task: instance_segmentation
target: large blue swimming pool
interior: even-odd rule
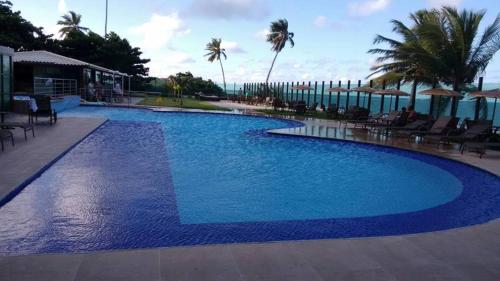
[[[267,135],[266,129],[299,126],[299,123],[275,119],[221,114],[165,113],[146,110],[90,107],[81,107],[62,113],[61,117],[105,117],[110,120],[71,150],[30,184],[11,201],[0,208],[0,254],[9,255],[36,253],[65,252],[257,241],[354,237],[401,234],[445,229],[485,222],[500,216],[500,181],[498,177],[463,164],[423,154],[364,144]]]

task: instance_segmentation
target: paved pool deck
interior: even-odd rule
[[[385,237],[237,244],[128,250],[70,254],[52,254],[6,257],[0,257],[0,280],[201,280],[390,280],[500,280],[500,219],[488,223],[464,228],[435,232]],[[39,125],[36,129],[37,136],[25,142],[22,132],[16,131],[16,148],[7,145],[6,151],[0,154],[0,191],[4,194],[30,176],[87,135],[103,123],[104,119],[61,118],[55,126]],[[500,167],[500,156],[489,150],[484,160],[472,153],[461,156],[448,147],[438,149],[434,146],[425,146],[424,151],[445,156],[456,157],[460,160],[496,173]],[[336,137],[349,138],[364,132],[349,128],[345,129],[335,122],[310,119],[303,119],[310,131],[316,125],[338,130]],[[387,140],[367,137],[364,141],[388,145]],[[389,145],[404,145],[397,142]]]
[[[47,121],[40,119],[35,126],[35,137],[33,138],[31,132],[28,132],[27,140],[24,139],[24,134],[20,128],[14,129],[15,147],[11,146],[10,141],[5,141],[5,150],[0,153],[0,201],[31,177],[64,152],[81,140],[107,120],[100,118],[60,118],[55,125],[49,125]],[[28,120],[23,116],[10,116],[6,121],[18,121],[25,122]]]

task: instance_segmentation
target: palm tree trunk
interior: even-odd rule
[[[415,107],[416,97],[417,91],[418,81],[415,79],[413,83],[411,92],[410,103],[409,105],[413,106],[414,107]]]
[[[279,53],[280,52],[276,52],[276,54],[272,62],[270,69],[266,78],[266,96],[268,93],[268,84],[270,76],[271,73],[274,66],[276,60]]]
[[[225,75],[222,63],[223,62],[219,59],[220,64],[222,72],[224,87],[224,92],[227,97],[226,86]]]
[[[451,102],[451,116],[454,117],[456,116],[458,107],[457,101],[457,97],[452,97]],[[453,91],[460,92],[461,87],[459,86],[458,79],[456,79],[454,84],[453,85]]]

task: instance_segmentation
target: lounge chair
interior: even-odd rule
[[[344,120],[340,121],[340,123],[344,123],[345,127],[346,126],[350,123],[354,124],[355,129],[358,125],[366,126],[366,124],[370,118],[369,115],[369,110],[365,108],[357,107],[351,107],[345,115],[344,113]]]
[[[326,111],[327,115],[327,117],[332,118],[337,118],[338,112],[338,108],[336,104],[329,104],[329,105]]]
[[[445,136],[437,137],[439,136],[431,137],[430,140],[440,143],[448,143],[452,142],[460,144],[460,150],[463,152],[464,143],[469,142],[474,142],[478,143],[486,141],[488,137],[492,135],[492,123],[477,123],[472,125],[467,130],[462,133],[458,135],[453,135],[449,134]]]
[[[307,109],[306,103],[304,101],[300,101],[296,103],[294,107],[295,112],[299,114],[305,114]]]
[[[382,114],[377,118],[370,118],[365,122],[365,126],[369,126],[372,129],[384,130],[386,134],[388,134],[391,127],[394,126],[394,122],[396,121],[400,114],[400,112],[398,111],[393,111],[386,115]]]
[[[458,121],[458,118],[447,116],[440,116],[434,123],[429,130],[415,132],[409,135],[408,140],[410,141],[419,137],[426,141],[431,141],[438,137],[444,136],[448,134],[451,130],[456,129],[456,125]]]
[[[23,130],[25,139],[27,142],[27,132],[30,131],[32,132],[33,137],[35,137],[34,126],[33,124],[20,122],[2,122],[4,123],[0,123],[0,128],[5,129],[10,129],[19,128]]]
[[[308,107],[307,108],[307,113],[311,115],[317,111],[318,102],[317,104],[317,102],[312,105]]]
[[[284,104],[281,100],[282,99],[277,98],[273,100],[272,106],[275,111],[280,110],[284,110],[282,109],[286,108],[285,102]]]
[[[0,136],[1,150],[4,151],[4,139],[10,139],[13,147],[14,146],[15,146],[13,134],[10,130],[6,129],[0,129]]]
[[[412,134],[419,131],[426,130],[424,129],[428,127],[428,122],[424,120],[416,120],[416,121],[409,123],[408,122],[405,126],[395,127],[391,127],[390,130],[391,135],[395,137],[407,137]]]
[[[30,114],[31,119],[35,118],[36,122],[37,121],[39,116],[47,117],[49,118],[49,122],[52,126],[52,124],[57,122],[57,113],[52,107],[51,100],[50,96],[42,95],[35,95],[35,99],[37,104],[38,109],[35,112],[31,111]]]

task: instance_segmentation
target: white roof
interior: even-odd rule
[[[50,64],[54,65],[77,66],[88,67],[94,69],[124,76],[129,76],[121,72],[109,69],[96,65],[79,60],[57,54],[48,51],[40,50],[37,51],[32,51],[16,52],[13,57],[13,62],[24,63],[31,63]]]
[[[12,55],[14,54],[14,50],[11,48],[3,46],[0,46],[0,54]]]

